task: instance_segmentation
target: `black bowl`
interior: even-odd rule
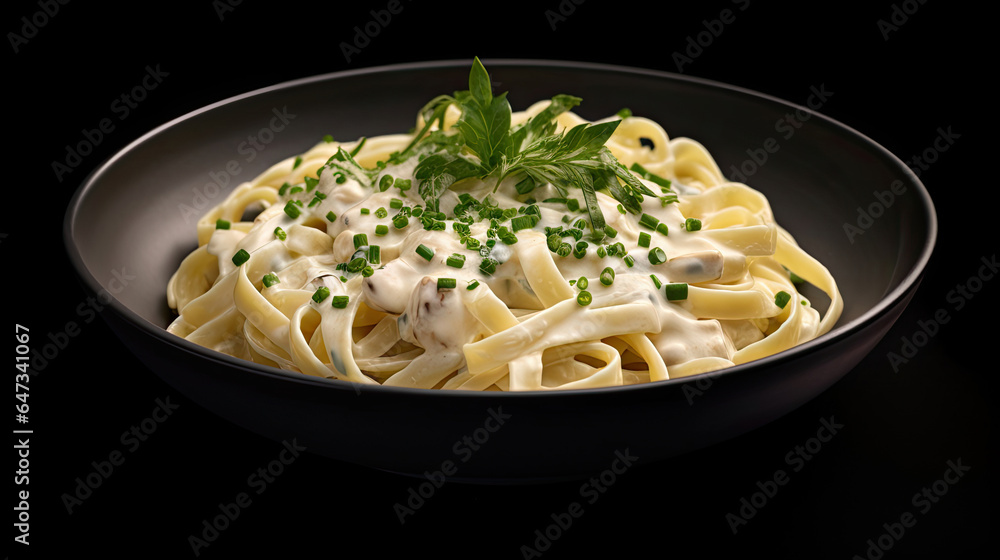
[[[637,386],[557,392],[479,393],[358,386],[286,372],[214,353],[165,332],[172,315],[165,298],[166,283],[184,255],[196,246],[194,220],[241,181],[250,180],[274,162],[306,150],[327,133],[344,140],[409,130],[421,105],[436,95],[466,88],[469,60],[410,64],[342,72],[285,83],[222,101],[174,120],[141,137],[96,169],[75,195],[64,222],[68,252],[87,289],[109,302],[105,316],[125,345],[179,392],[225,419],[278,441],[294,439],[311,452],[374,468],[418,476],[440,472],[453,480],[488,482],[530,482],[588,476],[621,461],[616,452],[643,464],[701,448],[758,428],[809,401],[852,369],[882,338],[911,299],[925,270],[937,233],[936,215],[927,191],[905,164],[871,139],[812,110],[740,88],[661,72],[592,64],[542,61],[486,60],[497,91],[508,91],[515,111],[560,92],[581,96],[580,115],[595,120],[627,107],[662,124],[671,137],[687,136],[704,143],[730,178],[745,181],[768,196],[778,222],[833,272],[845,300],[842,318],[831,332],[794,349],[716,373]]]

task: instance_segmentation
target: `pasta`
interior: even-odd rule
[[[838,319],[843,305],[834,277],[777,224],[765,196],[747,185],[728,181],[704,146],[689,138],[672,138],[653,120],[624,113],[590,123],[571,110],[552,110],[559,100],[543,100],[510,115],[510,135],[545,119],[548,129],[541,132],[551,143],[610,122],[602,160],[633,175],[626,182],[612,176],[613,188],[590,191],[562,181],[541,182],[545,169],[482,177],[483,166],[465,178],[446,173],[427,177],[437,154],[451,154],[445,172],[487,162],[485,150],[449,143],[468,134],[467,97],[420,112],[414,133],[377,136],[343,143],[327,138],[301,154],[276,163],[253,180],[241,184],[197,222],[198,247],[183,260],[166,288],[168,304],[179,313],[167,331],[204,347],[246,360],[308,375],[356,383],[447,390],[524,391],[591,388],[662,381],[721,369],[784,351],[829,331]],[[825,292],[831,301],[822,315],[799,290],[799,277]],[[625,209],[613,187],[640,185],[639,213]],[[430,148],[417,141],[436,136]],[[509,162],[511,152],[495,161]]]

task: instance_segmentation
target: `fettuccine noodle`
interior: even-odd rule
[[[832,274],[777,225],[766,197],[749,186],[727,180],[705,147],[690,138],[670,138],[658,123],[636,115],[623,118],[606,145],[624,166],[638,164],[649,173],[670,181],[670,189],[643,177],[641,182],[659,195],[642,199],[643,222],[603,191],[596,195],[613,237],[579,246],[587,215],[582,198],[545,184],[526,196],[517,192],[513,178],[500,183],[473,178],[456,183],[440,196],[441,227],[427,229],[419,216],[423,201],[414,188],[414,158],[383,168],[370,186],[343,166],[327,166],[343,147],[362,168],[374,169],[411,143],[413,134],[386,135],[345,143],[323,140],[303,154],[280,161],[251,181],[243,183],[197,222],[198,247],[183,260],[167,287],[168,304],[179,313],[167,330],[198,345],[253,362],[309,375],[355,383],[432,389],[525,391],[590,388],[654,382],[714,371],[782,352],[831,330],[840,315],[843,302]],[[462,221],[453,214],[456,207],[470,201],[536,213],[537,221],[504,240],[495,236],[498,225],[513,229],[510,219]],[[828,294],[830,302],[822,316],[801,293],[789,271]],[[512,125],[524,122],[549,104],[545,100],[512,115]],[[587,121],[568,110],[557,117],[559,131]],[[492,272],[481,270],[484,248],[498,264]],[[459,117],[451,107],[445,129]],[[572,253],[555,249],[568,242]],[[242,218],[260,208],[251,222]]]

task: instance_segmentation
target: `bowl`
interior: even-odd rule
[[[479,393],[355,385],[296,374],[215,353],[165,332],[173,315],[166,302],[165,285],[183,257],[196,246],[195,220],[239,183],[252,178],[277,161],[306,150],[327,133],[344,140],[409,130],[422,104],[438,94],[466,88],[469,60],[394,65],[327,74],[284,83],[227,99],[173,120],[135,140],[92,172],[75,194],[65,217],[64,236],[69,256],[86,290],[108,302],[103,315],[122,342],[156,374],[189,399],[233,423],[277,441],[294,441],[311,452],[343,461],[410,476],[481,483],[530,483],[586,477],[616,465],[652,463],[727,440],[769,423],[817,396],[856,366],[893,325],[917,289],[934,246],[938,224],[928,192],[906,165],[870,138],[807,107],[729,85],[652,70],[586,63],[533,60],[486,60],[496,91],[508,91],[514,111],[563,92],[584,98],[577,112],[592,120],[626,108],[661,123],[671,137],[688,136],[706,145],[728,177],[746,182],[766,195],[779,222],[836,277],[845,303],[840,320],[830,332],[793,349],[717,372],[641,385],[598,389],[512,393]]]

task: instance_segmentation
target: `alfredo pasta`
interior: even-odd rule
[[[746,185],[727,181],[704,146],[688,138],[670,138],[658,123],[626,112],[590,123],[570,110],[580,99],[562,95],[513,113],[503,95],[493,96],[485,70],[476,59],[470,77],[470,90],[432,100],[420,113],[415,132],[340,143],[328,137],[301,155],[282,161],[238,188],[197,223],[199,247],[185,258],[167,286],[168,303],[180,313],[168,330],[196,344],[247,360],[315,376],[359,383],[422,388],[513,391],[586,388],[661,381],[720,369],[783,351],[832,329],[843,304],[833,277],[776,224],[765,196]],[[822,316],[796,288],[802,278],[830,296],[828,310]],[[253,221],[240,221],[246,213],[261,208]]]

